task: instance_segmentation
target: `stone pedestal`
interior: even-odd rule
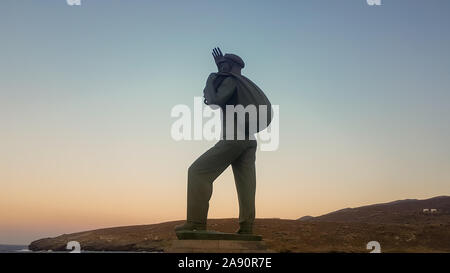
[[[212,231],[181,231],[176,233],[179,240],[172,241],[172,245],[164,251],[170,253],[261,253],[274,252],[269,250],[266,245],[262,240],[262,235],[228,233]]]
[[[245,234],[229,233],[214,231],[180,231],[176,233],[178,240],[225,240],[248,241],[261,241],[263,236],[252,234]]]
[[[261,241],[253,241],[231,240],[173,240],[171,247],[165,250],[165,252],[170,253],[263,253],[274,252],[267,249],[265,242]]]

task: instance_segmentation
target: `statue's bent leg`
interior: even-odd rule
[[[256,172],[255,168],[256,152],[256,142],[254,139],[248,147],[232,164],[233,172],[238,196],[239,206],[239,216],[240,232],[247,233],[252,233],[252,229],[255,216],[255,205],[256,183]]]
[[[203,154],[189,167],[188,172],[187,201],[187,222],[194,223],[200,225],[205,225],[206,223],[209,206],[209,201],[211,197],[213,189],[213,182],[228,166],[240,156],[244,149],[243,143],[227,140],[222,140]]]

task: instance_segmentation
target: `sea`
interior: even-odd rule
[[[33,251],[29,250],[27,245],[12,245],[0,244],[0,253],[33,253]],[[81,250],[81,253],[164,253],[160,251],[135,251],[137,252],[131,251],[87,251]],[[67,250],[69,251],[53,251],[49,250],[47,251],[38,251],[36,252],[43,253],[43,252],[50,253],[67,253],[71,251]]]
[[[0,244],[0,253],[22,253],[31,252],[28,248],[28,246],[26,245],[10,245]]]

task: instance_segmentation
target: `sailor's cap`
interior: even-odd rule
[[[228,53],[224,55],[224,58],[233,62],[237,64],[242,68],[244,68],[245,64],[243,60],[238,56],[234,54],[233,54]]]

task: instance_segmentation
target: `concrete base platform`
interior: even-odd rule
[[[163,252],[170,253],[273,253],[266,246],[265,242],[261,241],[253,241],[231,240],[173,240],[171,246]]]

